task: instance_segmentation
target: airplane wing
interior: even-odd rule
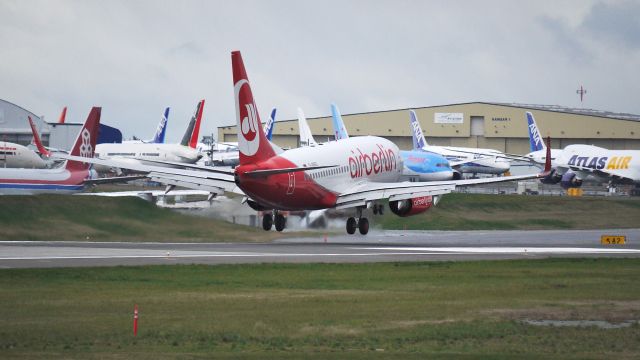
[[[145,175],[134,175],[132,176],[111,177],[107,177],[96,179],[90,179],[83,181],[87,185],[94,185],[114,183],[121,183],[130,181],[135,180],[142,179],[148,177]]]
[[[238,194],[245,194],[235,184],[233,170],[229,169],[223,170],[206,168],[207,171],[180,169],[120,162],[114,159],[107,160],[95,158],[87,158],[60,154],[55,156],[65,159],[117,168],[123,168],[146,174],[146,176],[152,180],[168,185],[187,187],[191,189],[207,191],[216,194],[222,194],[225,192],[230,192]],[[184,167],[185,164],[177,163]]]
[[[369,202],[377,200],[387,199],[390,201],[402,200],[424,196],[430,196],[446,194],[453,191],[458,187],[501,182],[541,178],[547,175],[547,171],[546,173],[503,177],[459,180],[423,182],[378,183],[361,183],[339,195],[336,204],[336,209],[342,209],[351,207],[364,206]]]

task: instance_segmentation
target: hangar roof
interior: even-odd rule
[[[522,104],[518,103],[485,103],[488,104],[498,105],[529,109],[550,111],[573,114],[606,117],[616,119],[622,119],[627,120],[640,121],[640,115],[625,113],[617,113],[608,111],[580,108],[574,108],[557,105]]]

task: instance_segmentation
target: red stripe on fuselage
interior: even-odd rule
[[[260,170],[270,170],[297,167],[299,166],[279,156],[275,156],[265,161],[255,164],[241,165],[236,168],[236,175],[239,180],[238,186],[251,198],[264,206],[279,210],[310,210],[331,208],[336,205],[337,195],[317,183],[302,171],[258,177],[252,177],[244,175],[247,171]]]

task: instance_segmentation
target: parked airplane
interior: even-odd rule
[[[541,174],[480,179],[439,181],[417,183],[396,181],[401,177],[402,163],[397,146],[385,138],[365,136],[330,142],[322,146],[296,148],[277,154],[265,137],[240,52],[235,50],[232,54],[232,62],[240,165],[233,170],[184,164],[184,168],[196,170],[175,169],[146,166],[149,178],[171,185],[180,185],[221,194],[225,191],[242,192],[247,195],[247,202],[252,208],[266,212],[263,217],[263,228],[269,231],[275,221],[276,230],[281,231],[285,228],[286,220],[281,211],[292,210],[309,210],[331,208],[355,208],[357,219],[349,216],[346,227],[347,231],[351,235],[358,229],[362,235],[369,231],[369,223],[362,211],[371,207],[376,214],[382,207],[381,201],[388,200],[391,211],[399,216],[410,216],[426,211],[436,204],[440,196],[450,192],[459,186],[534,178],[538,178],[547,174]],[[115,163],[109,160],[88,159],[90,163]]]
[[[399,153],[404,165],[402,176],[402,180],[419,181],[430,181],[449,180],[454,178],[454,175],[459,173],[453,171],[447,159],[439,154],[428,151],[418,150],[405,151],[401,150]],[[338,108],[335,104],[331,104],[332,120],[335,136],[337,140],[345,139],[349,138],[347,131]],[[461,178],[458,175],[457,179]]]
[[[547,184],[559,184],[565,189],[581,187],[584,180],[590,175],[604,181],[609,181],[613,183],[631,183],[640,184],[640,150],[611,150],[591,145],[576,144],[567,146],[563,149],[550,149],[552,168],[550,174],[540,181]],[[543,154],[547,152],[546,146],[541,139],[540,133],[532,113],[526,112],[531,150],[525,157],[539,165],[547,159]]]
[[[413,144],[415,150],[423,150],[437,153],[448,159],[452,168],[461,173],[484,174],[492,174],[496,175],[503,174],[510,170],[510,163],[507,158],[502,152],[492,149],[457,147],[434,146],[427,143],[420,125],[414,110],[410,110],[410,123],[413,135]]]
[[[164,112],[162,117],[156,129],[156,131],[152,139],[148,140],[133,140],[123,141],[123,143],[129,143],[127,144],[136,143],[154,143],[161,144],[165,142],[165,137],[168,120],[169,112],[171,108],[167,107]]]
[[[161,160],[192,164],[197,162],[202,156],[195,148],[197,143],[203,108],[205,100],[201,100],[198,104],[195,112],[189,124],[181,142],[177,144],[151,143],[106,143],[98,144],[96,148],[96,156],[104,159],[115,158],[121,159],[125,163],[139,163],[152,160]],[[112,167],[106,167],[98,165],[95,169],[101,173],[116,170]]]
[[[24,194],[55,193],[61,192],[65,193],[81,191],[87,179],[95,177],[95,172],[90,171],[88,164],[68,159],[62,166],[52,169],[0,169],[0,194]],[[97,136],[100,118],[101,108],[93,107],[75,142],[70,154],[80,160],[93,157]]]
[[[20,168],[43,169],[47,167],[47,163],[31,149],[19,144],[8,142],[0,142],[0,168]]]

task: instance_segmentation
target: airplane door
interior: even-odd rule
[[[295,173],[291,172],[289,172],[288,175],[288,182],[287,195],[291,195],[294,193],[295,185]]]

